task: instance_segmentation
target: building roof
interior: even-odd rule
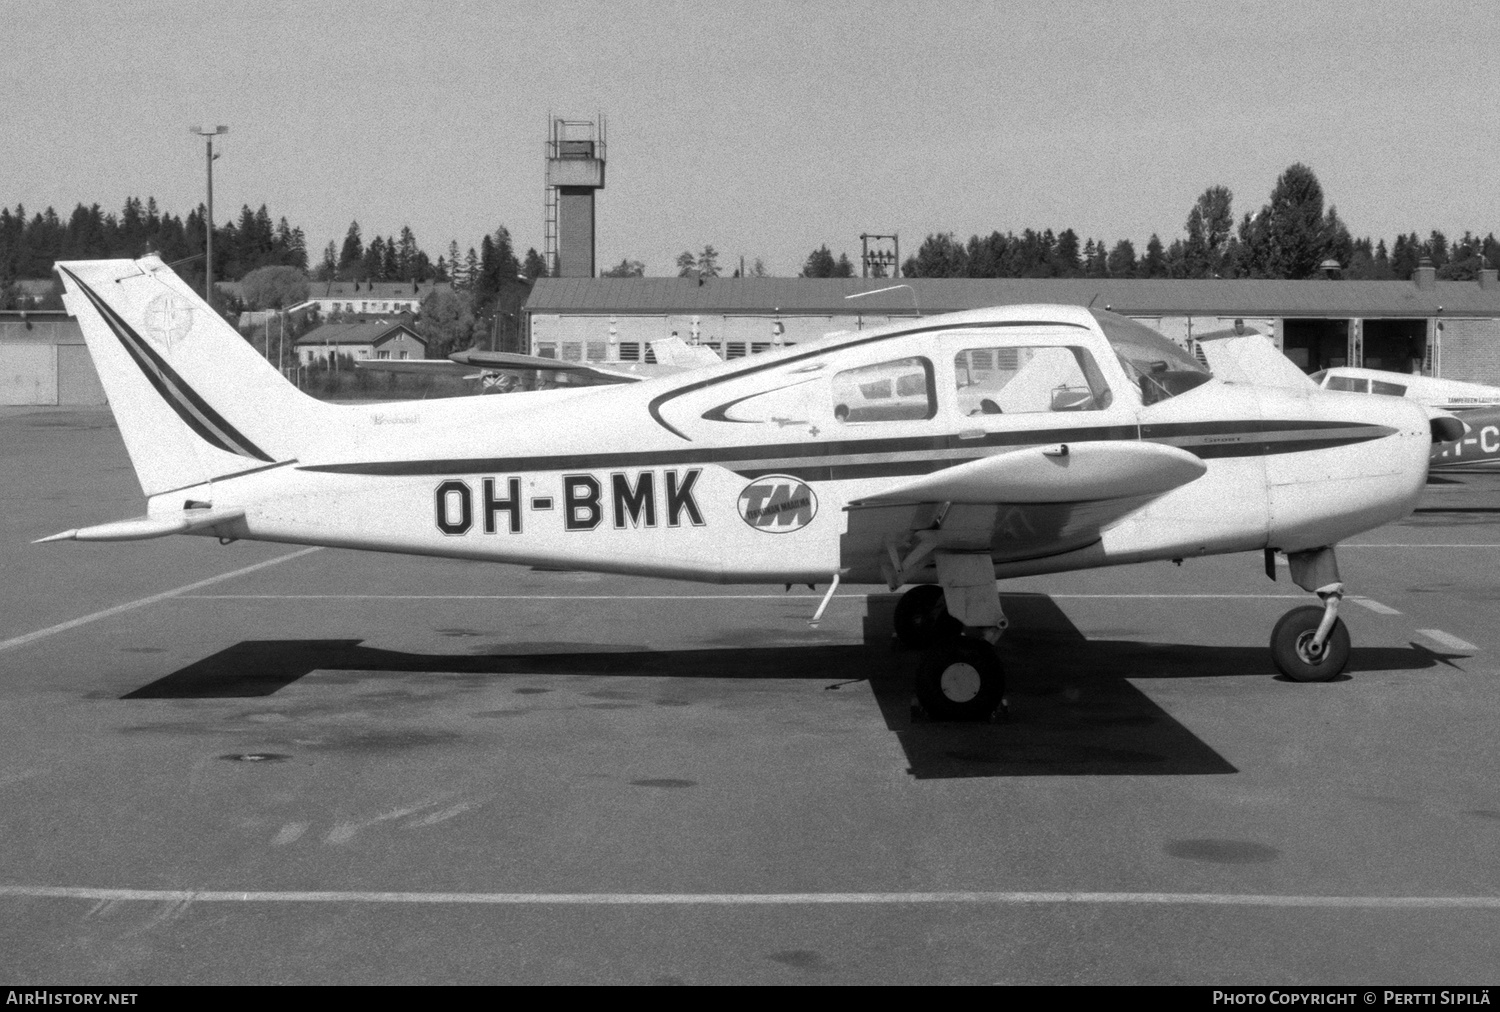
[[[426,342],[409,327],[402,323],[385,320],[351,323],[327,323],[308,332],[296,341],[296,346],[311,345],[377,345],[403,332],[426,348]]]
[[[336,298],[348,301],[354,300],[423,298],[434,290],[451,287],[449,282],[369,281],[323,281],[310,281],[308,300],[315,300]]]
[[[800,279],[778,278],[705,279],[681,278],[539,278],[524,307],[529,313],[794,315],[915,314],[929,315],[998,305],[1036,303],[1091,305],[1135,316],[1168,315],[1314,317],[1500,317],[1500,286],[1483,287],[1474,281],[1436,281],[1430,289],[1419,289],[1413,281],[1322,280],[992,279]],[[846,296],[884,288],[894,289],[852,300]]]

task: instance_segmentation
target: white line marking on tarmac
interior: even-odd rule
[[[0,886],[0,897],[172,903],[341,903],[352,904],[649,906],[929,905],[934,904],[1004,905],[1072,904],[1374,909],[1500,909],[1500,896],[1353,896],[1208,893],[1052,891],[1023,892],[961,891],[909,892],[696,893],[562,893],[426,892],[118,889],[50,886]]]
[[[1385,615],[1399,615],[1403,613],[1382,603],[1368,598],[1360,597],[1350,597],[1349,600],[1358,605],[1378,614]]]
[[[190,591],[205,587],[288,561],[313,552],[320,551],[321,547],[310,547],[164,592],[123,604],[0,642],[0,651],[4,651],[99,620],[186,594]]]
[[[371,594],[180,594],[180,598],[186,600],[340,600],[359,601],[462,600],[487,601],[674,601],[817,600],[821,595],[805,594],[647,595],[467,595],[435,594],[427,595]],[[1058,600],[1093,599],[1260,600],[1303,599],[1309,596],[1304,594],[1071,594],[1059,593],[1044,595]],[[837,599],[862,599],[872,595],[867,593],[835,594]]]
[[[1472,653],[1478,652],[1479,648],[1453,635],[1440,630],[1432,629],[1418,629],[1418,634],[1422,635],[1444,647],[1461,652]]]
[[[1385,543],[1340,543],[1338,548],[1432,548],[1455,549],[1486,548],[1500,548],[1500,543],[1413,543],[1409,544]]]

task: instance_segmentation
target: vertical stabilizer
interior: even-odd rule
[[[297,447],[308,434],[316,434],[337,409],[303,395],[157,257],[143,259],[59,262],[56,267],[64,283],[66,308],[77,318],[144,492],[150,496],[297,457]]]

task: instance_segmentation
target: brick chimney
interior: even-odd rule
[[[1435,290],[1436,270],[1430,258],[1424,256],[1420,260],[1418,265],[1414,272],[1412,280],[1418,290],[1428,291]]]

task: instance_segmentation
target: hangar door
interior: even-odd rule
[[[1363,367],[1410,374],[1427,371],[1423,367],[1426,360],[1427,324],[1426,319],[1368,319],[1363,321]]]
[[[49,343],[0,343],[0,405],[55,405],[57,401],[57,370],[54,346]]]
[[[1349,364],[1349,321],[1344,319],[1289,319],[1283,321],[1283,353],[1304,372],[1311,373],[1323,369]]]

